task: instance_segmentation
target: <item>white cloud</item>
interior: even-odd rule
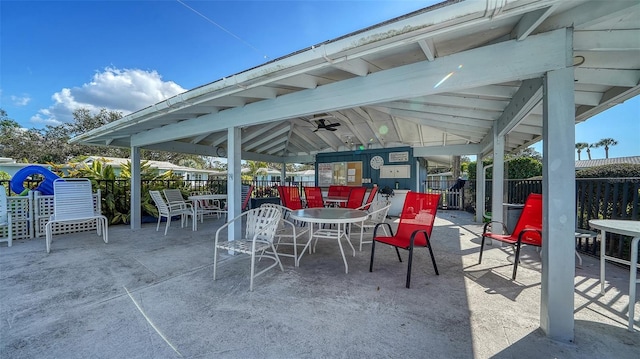
[[[31,99],[28,95],[18,96],[12,95],[11,98],[11,100],[15,106],[26,106],[31,100]]]
[[[162,81],[162,76],[155,71],[146,71],[138,69],[118,69],[109,67],[94,75],[92,81],[79,87],[65,88],[52,95],[53,105],[45,109],[42,109],[30,120],[35,123],[55,125],[73,120],[72,112],[79,108],[86,108],[95,113],[103,108],[114,111],[120,111],[125,115],[157,103],[165,99],[186,91],[179,85],[171,81]]]

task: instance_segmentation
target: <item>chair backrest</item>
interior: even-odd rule
[[[367,189],[366,187],[354,187],[350,191],[346,205],[347,208],[351,208],[353,209],[361,207],[366,193]]]
[[[342,197],[348,198],[350,194],[350,193],[353,188],[349,186],[338,186],[339,192],[339,196]]]
[[[298,187],[292,186],[283,186],[279,186],[279,191],[281,187],[282,187],[281,199],[283,203],[283,205],[291,210],[295,210],[303,208]]]
[[[173,203],[184,203],[185,201],[181,191],[178,189],[164,189],[163,192],[167,202],[170,204]]]
[[[257,233],[257,239],[265,241],[273,242],[274,237],[279,223],[282,216],[282,213],[280,209],[274,206],[263,206],[249,210],[247,214],[246,227],[246,238],[253,238]]]
[[[313,208],[324,207],[324,202],[321,189],[320,187],[304,187],[305,195],[308,208]]]
[[[68,178],[62,179],[55,179],[53,184],[54,192],[54,217],[56,221],[72,220],[95,217],[92,189],[90,180],[85,178]]]
[[[0,186],[0,225],[4,225],[8,224],[8,207],[7,200],[6,191],[4,186]]]
[[[341,193],[341,189],[339,189],[343,186],[331,185],[330,185],[328,189],[328,196],[331,197],[339,197]]]
[[[513,237],[517,238],[522,230],[526,228],[533,228],[542,231],[542,195],[540,194],[531,193],[527,198],[523,209],[511,235]],[[528,232],[523,235],[522,243],[539,246],[542,246],[542,239],[540,235],[534,232]]]
[[[160,192],[156,190],[150,190],[149,193],[155,204],[160,214],[167,214],[169,213],[169,209],[167,205]]]
[[[426,230],[428,236],[430,238],[440,198],[440,194],[412,192],[408,192],[405,199],[398,226],[396,236],[409,239],[412,233],[416,230],[422,229]],[[420,246],[426,246],[425,236],[417,235],[415,245]]]
[[[252,192],[255,186],[251,185],[242,185],[241,194],[242,205],[241,210],[243,211],[247,209],[248,209],[248,204],[251,197]]]
[[[281,211],[280,220],[279,224],[278,225],[278,230],[283,229],[284,229],[285,223],[282,221],[286,220],[287,215],[289,211],[290,210],[286,207],[278,204],[272,203],[263,203],[260,207],[260,208],[265,207],[273,207]]]
[[[369,210],[371,205],[375,198],[378,188],[377,186],[374,186],[369,193],[369,194],[365,203],[365,204],[362,209],[366,211]]]
[[[387,215],[391,205],[383,201],[373,201],[370,205],[369,210],[370,216],[370,220],[376,223],[381,223],[385,221]]]

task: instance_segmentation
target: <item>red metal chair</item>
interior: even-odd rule
[[[298,187],[292,186],[278,186],[279,191],[283,205],[291,210],[295,210],[303,208]]]
[[[366,187],[355,187],[350,190],[350,191],[347,202],[345,207],[348,208],[355,209],[359,209],[362,205],[367,189]]]
[[[368,211],[375,198],[378,188],[377,186],[374,186],[369,193],[369,195],[364,205],[363,205],[356,209],[358,209]]]
[[[521,244],[525,244],[534,246],[541,247],[542,243],[542,195],[532,193],[527,197],[524,207],[512,234],[501,234],[507,232],[505,223],[494,221],[485,224],[483,231],[479,259],[479,263],[481,263],[485,239],[488,238],[507,243],[516,247],[512,280],[515,280],[518,266]],[[501,233],[494,233],[489,230],[489,226],[493,223],[501,223]]]
[[[353,187],[347,186],[338,186],[339,193],[338,196],[348,198]]]
[[[408,265],[406,283],[406,288],[410,288],[411,273],[413,253],[414,247],[427,247],[429,251],[436,275],[439,275],[431,244],[431,235],[434,221],[436,216],[437,208],[440,198],[440,194],[430,194],[414,192],[408,192],[406,197],[396,233],[394,235],[389,223],[380,223],[375,226],[373,236],[370,266],[369,271],[372,272],[376,241],[395,247],[398,258],[401,263],[402,261],[398,248],[409,250]],[[378,236],[377,232],[380,227],[388,230],[391,236]]]
[[[344,186],[330,185],[328,191],[328,196],[331,197],[340,197],[341,195],[341,187],[343,187]]]
[[[244,211],[249,209],[249,201],[251,197],[254,187],[253,185],[248,186],[244,185],[242,185],[242,190],[241,194],[242,204],[241,211]]]
[[[306,203],[307,208],[313,208],[324,207],[324,200],[322,194],[321,187],[304,187]]]

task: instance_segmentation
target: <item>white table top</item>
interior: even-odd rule
[[[633,237],[640,237],[640,221],[628,220],[617,220],[606,219],[602,220],[589,220],[589,224],[594,228],[606,231],[614,232],[616,233]]]
[[[193,201],[194,200],[200,200],[219,199],[226,199],[228,195],[224,194],[204,194],[202,195],[197,195],[189,196],[188,199]]]
[[[305,209],[295,210],[290,212],[290,218],[306,222],[325,224],[350,223],[361,222],[368,217],[368,213],[358,210],[342,208],[309,208]]]

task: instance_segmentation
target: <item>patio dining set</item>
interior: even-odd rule
[[[245,253],[251,256],[250,282],[248,287],[252,292],[255,278],[276,266],[283,270],[280,257],[294,258],[294,266],[298,267],[304,255],[316,252],[317,243],[322,240],[335,240],[338,244],[345,268],[345,273],[350,273],[343,241],[347,242],[355,258],[356,250],[351,242],[352,226],[360,228],[359,251],[363,250],[363,244],[372,243],[369,271],[373,271],[376,243],[389,245],[395,249],[399,261],[403,262],[399,249],[408,250],[406,288],[410,288],[414,248],[424,247],[428,249],[435,274],[439,274],[431,242],[433,226],[441,194],[413,192],[407,193],[399,218],[392,225],[387,221],[390,202],[376,197],[378,188],[374,186],[366,197],[367,187],[330,186],[326,197],[321,187],[303,187],[303,198],[299,188],[294,186],[277,186],[282,204],[266,203],[257,208],[248,209],[252,186],[242,189],[242,214],[228,219],[227,195],[204,192],[191,192],[186,201],[179,189],[167,189],[149,192],[158,209],[157,232],[162,218],[166,218],[165,236],[174,216],[179,216],[182,228],[192,219],[192,231],[197,231],[198,220],[202,223],[205,216],[225,217],[225,223],[216,230],[214,241],[214,281],[217,274],[218,252],[224,249],[232,253]],[[100,196],[92,193],[91,182],[87,179],[66,178],[54,180],[53,210],[46,224],[46,252],[50,252],[53,235],[74,225],[71,232],[94,230],[108,244],[108,221],[100,212]],[[482,258],[486,238],[512,245],[515,249],[512,280],[516,279],[521,244],[542,247],[542,195],[533,193],[528,196],[513,232],[509,234],[504,223],[487,222],[482,233],[478,264]],[[591,220],[593,227],[601,231],[601,246],[604,254],[606,232],[619,233],[633,237],[631,243],[632,259],[623,263],[630,266],[628,320],[628,329],[633,331],[635,288],[640,281],[636,279],[638,243],[640,239],[640,221]],[[0,240],[12,245],[12,207],[8,205],[5,189],[0,186]],[[604,295],[605,267],[607,260],[624,262],[601,254],[601,291]],[[234,224],[244,225],[241,238],[229,238],[228,230]],[[256,272],[257,261],[270,258],[274,263]],[[365,230],[371,230],[371,236],[365,240]]]

